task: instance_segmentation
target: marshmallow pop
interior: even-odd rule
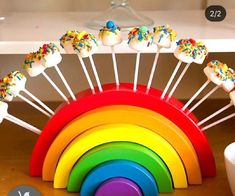
[[[115,77],[117,87],[118,85],[119,87],[119,82],[118,71],[116,58],[114,49],[115,45],[119,44],[122,42],[122,38],[120,28],[112,21],[108,21],[105,26],[101,29],[100,28],[99,34],[99,38],[104,46],[110,46],[111,48],[113,64]]]
[[[165,99],[164,98],[170,86],[173,81],[176,74],[182,63],[183,62],[188,64],[185,67],[185,68],[178,79],[178,81],[176,82],[174,87],[173,87],[171,92],[169,93],[168,98],[170,98],[178,85],[183,76],[186,72],[191,63],[194,61],[195,57],[195,55],[194,50],[196,45],[196,41],[192,39],[181,39],[177,42],[177,46],[175,51],[174,52],[174,56],[179,60],[168,82],[162,94],[161,99]]]
[[[41,74],[46,78],[46,79],[59,94],[68,104],[69,102],[69,100],[67,98],[58,87],[52,80],[45,72],[46,66],[46,60],[43,56],[42,52],[38,51],[38,52],[29,53],[29,54],[25,56],[25,60],[22,66],[28,73],[31,77],[35,77]]]
[[[152,67],[150,75],[147,86],[147,92],[148,92],[151,86],[154,74],[156,69],[157,63],[161,48],[170,48],[172,44],[172,42],[174,42],[176,38],[177,34],[173,29],[171,29],[169,25],[161,25],[163,26],[154,27],[153,30],[153,43],[157,45],[157,50]]]
[[[18,71],[14,71],[5,76],[0,82],[1,90],[1,100],[8,101],[12,101],[14,97],[18,97],[25,101],[36,109],[38,110],[49,117],[52,116],[48,113],[54,114],[54,112],[47,106],[31,93],[25,88],[27,78],[26,80],[26,78],[23,74]],[[46,111],[44,110],[38,106],[22,95],[19,93],[23,91],[33,99],[45,109],[48,111]]]
[[[89,33],[85,31],[82,31],[78,33],[73,42],[73,47],[79,58],[81,63],[81,59],[84,58],[88,57],[90,61],[96,80],[100,93],[101,92],[103,91],[98,74],[92,55],[96,52],[98,48],[98,44],[97,40],[94,35]]]
[[[73,93],[64,76],[60,70],[58,66],[58,64],[62,61],[62,57],[60,53],[59,48],[53,43],[48,43],[50,44],[45,44],[41,47],[39,49],[39,51],[38,51],[44,60],[45,62],[44,66],[47,68],[54,67],[56,70],[61,79],[69,93],[73,100],[77,100],[76,99]]]
[[[142,26],[138,28],[134,28],[129,32],[128,37],[128,43],[129,47],[137,51],[136,61],[134,79],[134,83],[133,90],[135,91],[137,90],[138,76],[139,67],[140,57],[140,52],[144,50],[148,47],[153,43],[153,34],[151,33],[150,32],[146,26]]]
[[[203,90],[210,82],[214,83],[216,86],[209,92],[200,100],[193,106],[190,109],[187,113],[188,114],[194,110],[213,93],[220,87],[221,87],[227,92],[231,91],[233,87],[229,87],[227,79],[228,80],[232,80],[228,78],[228,69],[227,65],[217,60],[213,60],[206,65],[208,66],[204,68],[204,72],[208,79],[194,95],[185,105],[182,109],[183,110],[185,110],[188,106]]]
[[[60,39],[60,43],[61,47],[65,50],[67,54],[74,54],[73,44],[72,46],[75,37],[76,37],[78,33],[79,32],[74,30],[70,30],[66,32]]]

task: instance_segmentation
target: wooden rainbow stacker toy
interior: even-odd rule
[[[65,101],[55,112],[48,107],[25,88],[26,79],[24,75],[18,72],[13,72],[4,77],[1,81],[1,100],[6,101],[11,101],[13,97],[18,96],[41,112],[50,117],[42,131],[27,123],[7,113],[7,106],[5,102],[0,103],[2,113],[1,120],[6,119],[40,135],[33,150],[30,162],[30,176],[40,176],[45,181],[54,181],[54,188],[67,189],[68,192],[79,192],[81,196],[118,196],[122,195],[131,196],[156,196],[160,193],[168,193],[173,192],[174,188],[186,188],[190,185],[197,185],[202,184],[202,177],[214,177],[216,173],[215,161],[209,144],[203,131],[234,116],[234,114],[206,126],[201,126],[206,122],[226,109],[233,105],[233,94],[230,93],[231,103],[199,122],[192,112],[197,107],[218,88],[222,87],[227,92],[233,92],[234,86],[234,71],[219,61],[211,61],[204,70],[207,80],[185,105],[180,102],[172,96],[176,88],[186,72],[190,64],[195,63],[202,64],[207,54],[206,48],[203,44],[192,39],[182,39],[177,42],[177,48],[174,54],[179,61],[163,92],[151,86],[161,48],[169,48],[175,39],[176,33],[168,26],[157,26],[152,34],[146,27],[135,28],[129,32],[129,46],[137,51],[136,66],[133,83],[120,83],[118,75],[118,67],[115,54],[114,46],[122,41],[120,29],[112,21],[108,21],[105,27],[100,30],[99,36],[103,44],[111,47],[115,78],[115,83],[101,85],[98,73],[92,55],[98,47],[97,42],[94,36],[84,31],[68,31],[61,39],[61,44],[67,53],[77,53],[80,62],[89,85],[89,89],[74,95],[58,66],[61,61],[61,56],[56,45],[51,43],[43,45],[37,52],[29,54],[26,58],[24,67],[31,77],[42,74]],[[138,84],[138,74],[140,58],[140,53],[151,44],[156,44],[156,54],[147,86]],[[71,98],[67,98],[50,77],[46,74],[45,69],[54,67],[64,83],[69,93]],[[191,108],[188,107],[210,82],[213,82],[216,86]],[[93,85],[83,60],[86,56],[90,61],[97,84],[97,88]],[[181,64],[187,63],[169,94],[167,92]],[[21,90],[29,95],[36,103],[32,102],[20,94]]]

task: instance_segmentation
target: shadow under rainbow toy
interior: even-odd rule
[[[72,91],[57,65],[61,60],[57,46],[51,43],[45,45],[37,52],[28,54],[24,67],[32,77],[42,74],[52,85],[65,101],[55,112],[49,108],[34,96],[36,102],[44,108],[44,114],[51,116],[42,131],[29,124],[9,115],[5,107],[5,113],[0,117],[11,121],[30,130],[40,134],[33,150],[30,162],[30,176],[40,176],[45,181],[54,181],[54,188],[63,188],[70,192],[80,192],[80,196],[105,196],[110,195],[155,196],[159,193],[170,193],[175,188],[186,188],[190,185],[197,185],[202,184],[202,177],[214,177],[216,173],[215,161],[209,144],[203,131],[234,116],[234,114],[206,126],[201,125],[234,104],[234,71],[219,61],[211,61],[204,70],[208,80],[185,105],[180,102],[172,96],[176,88],[186,72],[190,64],[195,63],[202,64],[208,53],[204,44],[191,39],[182,39],[177,42],[177,47],[174,55],[179,61],[167,84],[166,88],[162,91],[151,87],[152,82],[161,48],[170,48],[175,39],[176,34],[168,25],[156,27],[152,33],[145,27],[135,28],[130,31],[128,45],[137,52],[134,79],[134,83],[123,83],[119,82],[118,69],[115,53],[115,45],[122,42],[120,29],[112,21],[108,21],[105,27],[100,30],[99,37],[103,44],[110,47],[112,54],[115,83],[102,85],[92,55],[99,46],[95,36],[84,31],[68,31],[60,40],[62,47],[69,53],[77,54],[90,88],[75,95]],[[222,87],[226,92],[230,92],[231,103],[200,122],[197,119],[188,107],[207,85],[210,81],[216,84],[216,89],[208,93],[193,109],[197,107],[218,88]],[[147,86],[138,84],[138,74],[141,51],[152,44],[156,44],[156,53],[149,79]],[[55,68],[72,98],[67,98],[45,72],[50,66]],[[15,89],[20,79],[5,77],[1,82],[1,99],[7,101],[5,97],[10,95],[14,85]],[[89,58],[98,87],[94,87],[86,68],[83,58]],[[187,63],[169,94],[167,92],[178,70],[182,63]],[[18,96],[20,92],[18,90],[12,97]]]

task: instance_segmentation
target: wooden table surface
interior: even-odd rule
[[[13,188],[20,185],[31,185],[39,190],[44,195],[56,196],[69,195],[79,195],[77,194],[67,193],[66,190],[54,190],[52,182],[43,182],[41,178],[29,177],[29,163],[31,152],[38,136],[18,126],[5,121],[0,125],[0,195],[6,195]],[[232,195],[229,186],[224,165],[224,159],[223,152],[226,146],[235,140],[235,123],[234,118],[206,131],[206,134],[213,150],[217,167],[217,176],[213,178],[209,178],[203,179],[203,184],[194,186],[190,185],[188,189],[177,189],[171,194],[161,194],[159,195],[184,196],[201,196],[205,195],[222,196],[220,195],[227,196]],[[21,118],[37,127],[42,128],[46,122],[47,118],[35,111],[29,106],[23,103],[11,103],[9,106],[9,113]],[[200,107],[196,113],[199,119],[205,117],[212,112],[228,103],[228,100],[211,100],[206,102],[204,106]],[[59,103],[50,103],[51,107],[56,107]],[[229,109],[227,113],[235,111],[232,106],[230,111]]]

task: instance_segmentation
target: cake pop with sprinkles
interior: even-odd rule
[[[62,48],[67,52],[65,53],[72,54],[74,53],[73,44],[74,39],[77,35],[80,32],[73,30],[68,30],[60,39],[60,44]]]
[[[21,72],[17,71],[12,71],[14,72],[11,72],[2,79],[1,84],[1,88],[5,88],[8,94],[13,95],[15,97],[19,95],[20,91],[24,90],[25,89],[25,85],[27,80],[26,78]]]
[[[228,66],[225,64],[217,60],[214,60],[210,61],[204,69],[205,70],[203,70],[208,79],[209,80],[215,84],[219,86],[221,86],[223,82],[227,80],[227,76],[226,73],[228,69]]]
[[[75,51],[81,58],[85,58],[90,56],[96,52],[98,48],[98,43],[96,37],[92,34],[89,33],[85,31],[80,31],[74,39],[73,43],[73,47]]]
[[[45,62],[44,66],[47,68],[52,67],[60,63],[62,59],[59,49],[54,43],[48,43],[50,44],[45,44],[41,47],[39,48],[38,53],[41,57],[42,58],[44,59],[44,64]]]
[[[186,63],[192,63],[195,59],[196,57],[195,52],[195,48],[197,45],[196,41],[193,39],[180,39],[177,43],[177,47],[175,51],[174,50],[174,55],[178,60],[183,62]]]
[[[150,32],[146,26],[143,26],[134,28],[129,32],[128,37],[128,43],[129,47],[137,51],[142,51],[146,49],[148,47],[153,43],[153,34],[151,33]]]
[[[0,91],[0,100],[3,101],[11,102],[13,100],[14,96],[11,94],[9,93],[11,92],[6,92],[8,91],[4,88],[1,88]]]
[[[194,63],[199,64],[203,64],[204,61],[207,56],[208,56],[208,52],[207,48],[203,42],[199,41],[199,43],[198,41],[194,50],[195,57],[194,62]]]
[[[174,42],[176,38],[177,34],[169,25],[161,25],[163,26],[158,26],[153,28],[153,43],[154,43],[160,48],[170,48],[172,44],[172,42]]]
[[[35,77],[42,73],[43,73],[46,68],[44,65],[45,65],[45,61],[40,54],[36,52],[31,52],[33,53],[30,53],[25,56],[25,60],[22,67],[26,70],[31,77]]]
[[[112,21],[108,21],[105,26],[101,29],[100,28],[99,34],[99,38],[104,46],[113,46],[121,43],[122,42],[122,38],[121,34],[120,27],[119,27]]]

